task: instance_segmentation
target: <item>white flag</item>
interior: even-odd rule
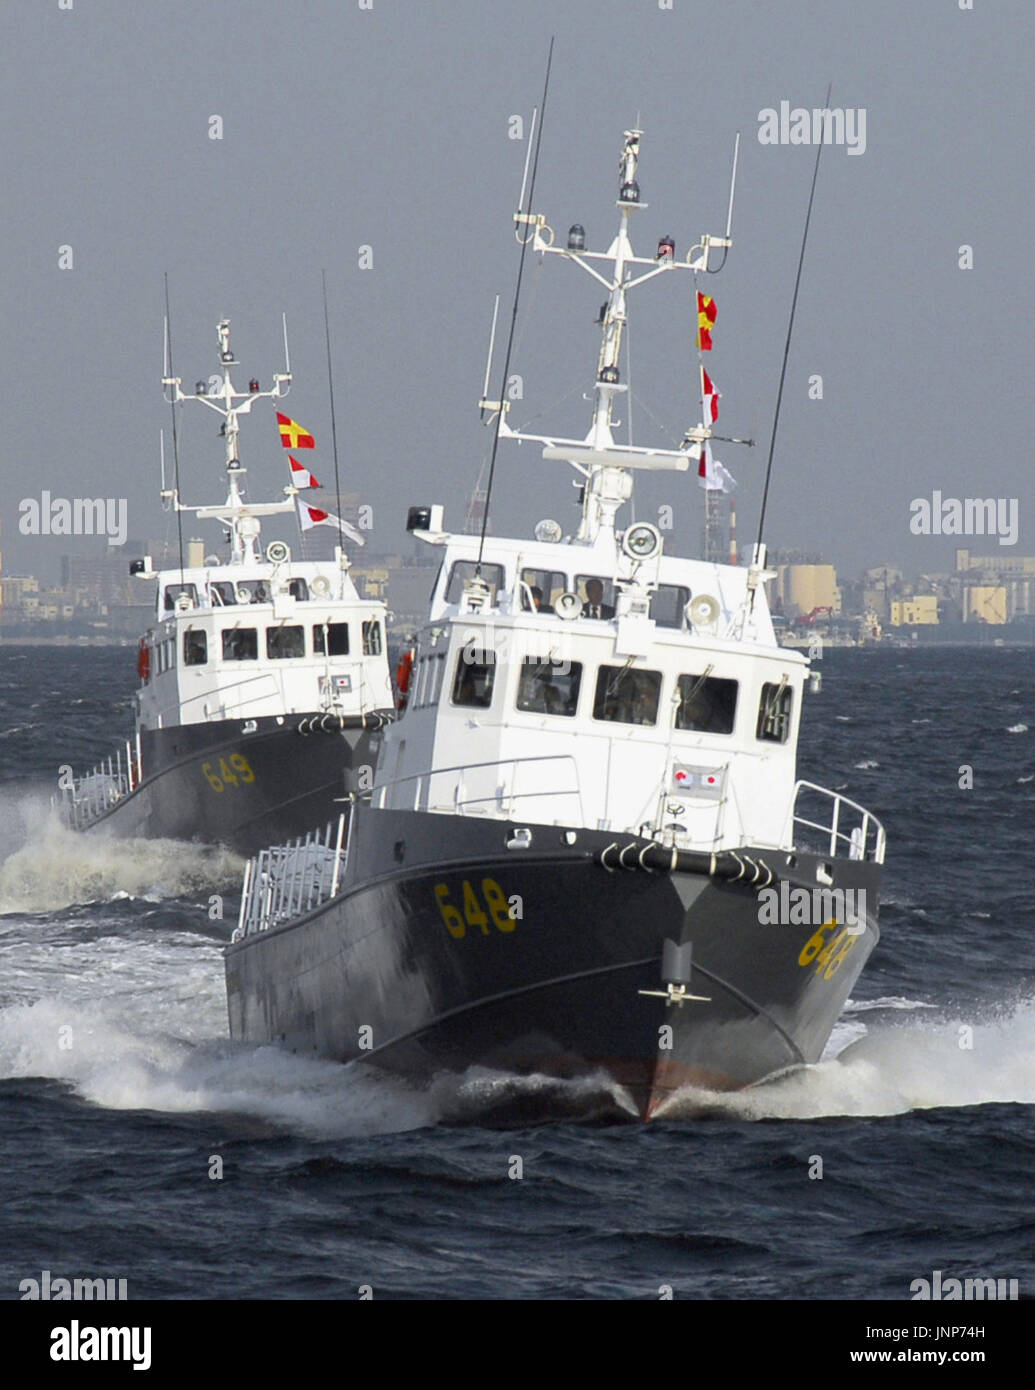
[[[706,490],[719,490],[726,494],[736,488],[736,481],[720,462],[713,458],[708,442],[706,441],[697,446],[699,463],[698,474],[699,485]]]
[[[346,521],[324,510],[307,504],[298,499],[299,521],[303,532],[321,525],[337,526],[341,533],[358,545],[363,546],[365,542],[361,534]]]

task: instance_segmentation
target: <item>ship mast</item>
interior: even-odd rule
[[[629,389],[620,379],[619,361],[623,331],[627,321],[627,295],[632,289],[661,274],[675,270],[697,272],[708,270],[712,247],[726,251],[732,244],[729,221],[725,237],[703,236],[684,261],[676,261],[674,241],[663,236],[654,259],[635,256],[629,236],[629,218],[644,206],[636,178],[642,129],[625,131],[619,166],[619,230],[607,253],[586,251],[583,226],[575,224],[570,228],[566,247],[554,246],[554,233],[543,215],[515,213],[518,241],[529,241],[536,252],[561,256],[576,263],[604,287],[608,297],[601,314],[601,342],[596,373],[593,419],[588,435],[580,441],[514,431],[505,422],[510,402],[481,399],[481,410],[501,413],[500,434],[513,439],[544,443],[543,459],[566,461],[584,477],[581,520],[575,540],[592,545],[602,533],[614,534],[616,512],[633,493],[632,469],[687,471],[696,458],[692,448],[714,437],[704,425],[687,429],[679,450],[661,450],[614,443],[614,397]],[[592,262],[608,266],[604,274]],[[733,185],[731,181],[730,216],[732,212]],[[649,268],[636,275],[634,267]]]
[[[181,503],[177,489],[162,489],[163,500],[171,501],[176,511],[192,513],[202,520],[213,519],[221,521],[230,531],[230,564],[246,564],[258,561],[257,545],[261,531],[260,516],[294,512],[294,486],[284,490],[292,495],[279,503],[246,503],[242,484],[247,471],[240,461],[238,445],[240,415],[248,413],[256,400],[283,398],[288,394],[291,382],[285,325],[285,372],[273,374],[273,388],[262,392],[257,379],[251,379],[247,391],[237,391],[233,385],[229,368],[238,365],[230,345],[230,321],[222,318],[217,327],[221,371],[218,389],[210,392],[206,381],[197,381],[194,394],[182,392],[181,378],[167,375],[162,378],[163,388],[172,389],[171,403],[175,405],[185,401],[198,401],[223,417],[222,435],[225,441],[225,467],[228,489],[226,502],[220,506],[188,506]]]

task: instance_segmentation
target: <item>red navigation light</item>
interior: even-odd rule
[[[249,391],[253,393],[258,392],[260,388],[258,379],[252,378],[249,382]]]

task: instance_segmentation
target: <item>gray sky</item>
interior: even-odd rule
[[[4,571],[55,575],[59,554],[99,543],[18,535],[18,502],[48,488],[54,496],[127,497],[131,537],[165,534],[157,493],[157,437],[170,418],[160,394],[163,270],[170,273],[176,370],[189,382],[215,371],[215,320],[230,316],[241,381],[281,367],[280,311],[288,312],[295,386],[285,410],[316,434],[318,449],[304,458],[326,485],[333,475],[319,278],[327,268],[343,485],[374,507],[376,549],[400,544],[407,502],[443,501],[456,528],[490,442],[476,415],[493,294],[509,309],[519,254],[511,232],[525,145],[507,139],[508,119],[538,101],[550,35],[556,43],[536,203],[561,238],[579,220],[593,248],[605,250],[616,228],[616,166],[622,131],[642,113],[641,212],[633,246],[645,256],[670,232],[682,257],[701,233],[723,231],[733,133],[743,132],[733,247],[723,273],[706,280],[720,310],[708,367],[722,394],[720,429],[758,438],[759,448],[715,451],[739,481],[741,542],[753,537],[814,148],[758,143],[761,108],[820,104],[830,80],[833,106],[866,108],[866,153],[830,146],[823,155],[780,429],[767,535],[770,544],[822,551],[845,572],[892,559],[915,571],[947,567],[956,540],[909,534],[909,501],[932,494],[1019,498],[1019,554],[1035,551],[1028,425],[1032,348],[1031,68],[1035,19],[1030,0],[908,0],[790,0],[781,4],[640,0],[375,0],[368,11],[352,0],[73,0],[8,5],[0,61],[5,99],[0,354],[7,399],[0,487]],[[516,370],[526,392],[510,419],[539,431],[586,433],[602,291],[573,266],[528,261]],[[631,297],[635,441],[672,444],[699,415],[690,276],[670,276]],[[574,525],[570,469],[504,443],[493,504],[494,530],[522,533],[547,514]],[[694,479],[667,474],[637,486],[637,515],[675,508],[675,551],[697,553],[702,502]],[[184,500],[211,501],[221,493],[220,441],[196,406],[187,416],[182,455]],[[241,438],[253,496],[278,491],[287,478],[270,406]],[[824,400],[807,399],[809,374],[823,374]],[[974,246],[974,270],[957,268],[961,244]],[[58,246],[73,246],[74,270],[58,269]],[[358,269],[359,245],[373,246],[374,269]],[[210,115],[223,117],[224,139],[208,139]],[[971,549],[1010,553],[978,538]]]

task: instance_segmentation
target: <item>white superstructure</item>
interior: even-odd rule
[[[713,248],[728,249],[730,236],[702,238],[682,263],[666,237],[653,261],[634,256],[627,231],[630,216],[642,206],[635,178],[641,131],[626,131],[621,158],[618,234],[606,255],[585,251],[581,226],[573,227],[562,249],[541,215],[517,214],[518,236],[537,252],[573,259],[607,288],[591,430],[583,441],[520,433],[506,425],[506,400],[482,400],[482,409],[497,413],[500,437],[541,443],[543,459],[566,461],[583,477],[581,523],[569,538],[554,521],[540,522],[534,541],[448,534],[441,507],[411,508],[409,530],[443,552],[428,621],[416,636],[405,712],[384,737],[373,805],[637,834],[680,848],[719,850],[747,845],[791,848],[797,796],[796,745],[809,664],[802,655],[777,645],[766,598],[765,546],[759,545],[748,568],[669,557],[658,529],[647,523],[617,525],[638,468],[688,472],[713,432],[701,425],[687,430],[679,449],[648,449],[614,443],[612,405],[620,391],[619,352],[629,290],[646,280],[676,271],[705,272]],[[851,840],[850,854],[860,858],[879,829],[871,818],[838,828],[843,799],[832,797],[833,839]]]
[[[229,546],[229,557],[197,567],[153,571],[148,560],[134,564],[139,578],[157,581],[155,624],[141,641],[138,726],[144,728],[307,713],[340,720],[392,707],[393,700],[387,660],[384,604],[360,598],[348,574],[349,561],[340,547],[330,562],[296,561],[283,541],[260,548],[261,517],[295,512],[297,488],[286,485],[283,500],[258,504],[244,498],[245,471],[238,452],[239,419],[259,400],[283,398],[291,383],[290,371],[274,375],[272,388],[263,392],[254,378],[246,392],[234,389],[229,369],[236,364],[229,342],[229,320],[218,325],[221,372],[218,387],[184,394],[179,377],[162,378],[175,404],[191,399],[213,410],[223,418],[227,499],[221,506],[185,506],[175,489],[163,489],[163,498],[178,511],[223,524]]]

